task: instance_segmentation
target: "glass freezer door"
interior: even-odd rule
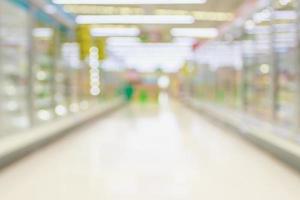
[[[28,81],[27,77],[28,67],[28,23],[29,19],[27,11],[26,11],[7,1],[2,0],[0,3],[0,77],[0,116],[2,116],[0,120],[1,125],[0,128],[0,136],[29,126],[29,122],[27,112],[27,89]]]

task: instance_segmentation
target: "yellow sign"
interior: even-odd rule
[[[82,26],[78,26],[77,31],[77,39],[80,46],[80,56],[82,60],[86,59],[89,55],[90,48],[92,47],[92,42],[93,44],[92,38],[90,32],[90,27],[87,25],[80,25]]]
[[[96,44],[99,51],[99,60],[103,61],[104,60],[105,60],[107,56],[106,51],[106,39],[104,38],[97,38],[96,40]]]

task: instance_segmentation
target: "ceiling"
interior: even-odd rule
[[[65,11],[76,16],[81,15],[187,15],[192,15],[196,19],[195,23],[188,25],[173,25],[167,24],[161,25],[155,24],[139,25],[133,24],[129,25],[119,24],[91,25],[94,27],[109,27],[114,26],[137,27],[141,29],[143,34],[145,32],[150,35],[154,33],[162,36],[160,39],[146,43],[121,44],[119,41],[116,45],[110,45],[108,42],[108,48],[110,56],[106,64],[110,68],[116,65],[114,60],[122,60],[127,66],[146,72],[155,71],[158,67],[163,69],[164,71],[171,72],[177,71],[191,55],[192,47],[191,49],[192,43],[188,41],[179,43],[174,43],[175,39],[171,37],[170,30],[172,28],[217,28],[234,20],[237,9],[248,0],[207,0],[207,3],[203,4],[185,5],[182,4],[178,5],[123,5],[86,5],[82,4],[78,5],[62,5]],[[206,40],[204,39],[197,38],[197,40]]]
[[[175,15],[184,13],[187,15],[194,14],[198,16],[198,20],[194,24],[190,25],[180,25],[183,27],[218,27],[224,23],[232,20],[236,11],[246,0],[208,0],[205,4],[201,4],[183,5],[185,4],[175,5],[170,4],[168,5],[99,5],[86,5],[82,4],[78,5],[64,5],[65,11],[71,13],[75,15],[109,15],[136,14],[157,15],[161,14],[168,15]],[[170,25],[164,25],[163,28],[170,28]],[[157,27],[158,25],[154,26]]]

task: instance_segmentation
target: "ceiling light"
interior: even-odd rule
[[[192,46],[197,40],[195,38],[187,37],[174,37],[172,42],[176,44],[188,45]]]
[[[214,38],[218,36],[218,30],[215,28],[173,28],[171,31],[172,36],[177,37],[188,37],[205,38]]]
[[[138,36],[140,34],[140,30],[137,28],[95,28],[91,29],[91,35],[95,37],[101,37],[118,36]]]
[[[291,4],[291,0],[279,0],[279,4],[283,6],[285,6],[289,4],[290,2]]]
[[[296,20],[297,18],[297,13],[295,11],[289,10],[285,11],[281,10],[279,11],[275,11],[274,14],[274,19],[279,20]]]
[[[33,31],[33,36],[39,38],[50,38],[53,34],[53,30],[50,28],[34,28]]]
[[[108,45],[117,45],[124,44],[122,45],[135,44],[140,43],[141,41],[139,37],[110,37],[106,40]]]
[[[158,15],[190,15],[194,17],[195,17],[196,20],[209,21],[230,21],[234,19],[234,14],[233,14],[229,12],[218,12],[200,11],[195,11],[172,9],[158,9],[154,10],[154,13]]]
[[[245,29],[249,31],[254,29],[255,27],[255,22],[252,20],[247,20],[245,23]]]
[[[141,7],[135,7],[113,6],[90,5],[65,5],[64,8],[65,11],[79,15],[85,15],[83,14],[92,15],[142,15],[146,14],[147,11]],[[229,12],[225,12],[203,11],[181,10],[177,9],[154,9],[153,12],[154,15],[189,15],[193,16],[196,20],[207,21],[232,21],[234,18],[234,14]]]
[[[133,15],[133,14],[137,15],[141,15],[145,14],[145,10],[143,8],[137,7],[111,6],[88,5],[87,5],[66,5],[63,7],[66,12],[69,12],[79,14],[88,14],[107,15]]]
[[[52,15],[50,14],[55,14],[57,11],[57,9],[54,5],[48,4],[44,7],[44,10],[46,13]]]
[[[193,11],[192,14],[192,16],[194,16],[196,20],[209,21],[232,21],[234,19],[234,15],[233,13],[225,12],[209,12],[197,11]]]
[[[190,16],[165,15],[155,16],[157,15],[81,15],[76,18],[76,22],[79,24],[193,24],[195,21],[194,17]]]
[[[128,0],[53,0],[54,3],[59,4],[85,4],[112,5],[141,5],[145,4],[156,5],[165,4],[163,5],[182,4],[203,4],[207,2],[207,0],[134,0],[136,1]]]
[[[254,22],[258,23],[258,24],[263,22],[266,21],[270,21],[271,19],[272,14],[270,10],[268,9],[264,9],[264,10],[255,14],[254,14],[253,18]]]

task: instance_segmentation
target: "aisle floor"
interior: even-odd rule
[[[193,112],[176,103],[168,103],[167,99],[163,99],[160,105],[131,105],[106,118],[76,130],[73,134],[49,146],[13,165],[0,173],[0,200],[7,200],[202,200],[300,200],[300,178],[299,174],[236,135],[215,125]]]

